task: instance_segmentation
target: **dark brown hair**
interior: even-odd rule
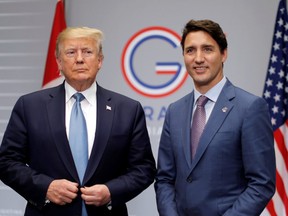
[[[219,46],[219,47],[222,54],[226,48],[227,49],[228,44],[226,38],[226,37],[221,28],[219,24],[214,22],[210,20],[190,20],[184,27],[181,41],[182,51],[184,51],[184,43],[187,36],[190,32],[203,31],[204,31],[210,35],[217,43]]]

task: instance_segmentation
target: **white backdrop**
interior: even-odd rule
[[[121,56],[125,46],[133,35],[142,29],[154,26],[166,27],[180,35],[185,23],[191,19],[212,19],[220,24],[228,36],[228,59],[225,64],[224,71],[227,77],[235,84],[257,95],[262,95],[269,58],[278,2],[269,0],[245,0],[241,1],[231,0],[200,0],[183,0],[179,1],[171,0],[144,1],[126,0],[118,1],[96,0],[67,0],[66,5],[66,20],[68,26],[86,26],[100,28],[105,33],[104,48],[104,64],[97,78],[99,84],[107,88],[124,94],[140,101],[145,109],[150,137],[155,158],[157,158],[158,143],[166,107],[172,102],[191,91],[192,83],[189,77],[185,82],[176,92],[164,97],[151,98],[138,93],[128,84],[124,78],[121,67]],[[40,89],[43,75],[48,44],[56,0],[0,0],[0,137],[1,141],[13,105],[20,95]],[[164,40],[158,39],[145,41],[138,48],[134,58],[134,67],[142,82],[154,85],[165,83],[168,78],[155,74],[154,67],[156,62],[178,62],[183,66],[181,48],[172,49]],[[130,216],[157,216],[154,190],[152,185],[136,198],[128,203]],[[0,216],[6,216],[23,215],[25,201],[8,187],[0,183]]]

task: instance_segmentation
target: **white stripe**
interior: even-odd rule
[[[280,197],[279,196],[278,192],[276,190],[274,197],[273,195],[273,200],[275,211],[277,216],[285,216],[285,208],[283,203]]]
[[[156,65],[155,70],[158,71],[178,71],[179,67],[180,66],[173,65],[175,66],[169,65]]]
[[[284,184],[286,195],[288,195],[288,173],[286,168],[284,159],[281,153],[275,140],[274,139],[274,143],[276,162],[276,167],[278,172],[281,177]],[[277,188],[276,187],[276,191],[272,199],[274,204],[274,208],[277,215],[278,216],[286,216],[285,207],[280,196],[279,195]],[[287,149],[288,134],[286,125],[284,123],[279,129],[283,135],[285,144]],[[268,211],[266,211],[262,213],[261,216],[264,216],[269,215]]]
[[[261,214],[259,215],[262,216],[269,216],[270,215],[267,209],[265,208]]]

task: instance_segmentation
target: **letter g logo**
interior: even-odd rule
[[[128,41],[123,50],[121,62],[122,70],[125,79],[132,88],[137,92],[148,97],[162,97],[170,95],[181,87],[186,80],[188,74],[182,64],[177,61],[165,60],[172,57],[165,52],[168,43],[170,49],[179,49],[181,38],[178,34],[169,29],[157,26],[159,27],[149,27],[141,30],[132,36]],[[163,45],[163,41],[165,45],[164,51],[157,55],[159,51],[159,46]],[[138,68],[140,63],[144,64],[147,68]],[[154,61],[161,58],[167,58],[164,60],[158,61]],[[153,54],[158,56],[153,57]]]

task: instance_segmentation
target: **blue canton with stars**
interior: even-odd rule
[[[288,107],[287,103],[288,95],[288,54],[287,56],[288,48],[288,18],[286,6],[286,0],[281,0],[279,5],[274,32],[273,38],[273,42],[267,75],[265,83],[264,91],[263,95],[264,99],[268,102],[272,125],[274,130],[278,129],[282,125],[284,124],[287,119],[288,113]]]

